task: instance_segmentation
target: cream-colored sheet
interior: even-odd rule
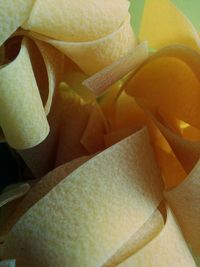
[[[41,99],[34,75],[28,51],[28,46],[29,40],[25,39],[24,38],[21,49],[16,59],[8,65],[3,66],[0,70],[0,103],[1,101],[0,110],[0,124],[4,133],[7,142],[13,147],[17,149],[26,149],[35,146],[46,138],[49,132],[49,126],[45,114]]]
[[[164,228],[160,232],[151,242],[138,252],[118,266],[123,267],[142,267],[146,266],[151,267],[171,267],[169,266],[178,267],[195,267],[196,265],[190,253],[186,243],[183,238],[176,220],[169,206],[167,206],[167,216]]]
[[[63,180],[56,186],[43,198],[34,205],[17,223],[12,229],[7,236],[4,245],[3,257],[15,257],[20,266],[42,266],[46,265],[51,266],[61,266],[66,265],[75,266],[100,266],[106,262],[149,218],[156,209],[162,198],[162,182],[156,166],[152,150],[146,130],[142,130],[129,138],[98,155],[83,165]]]

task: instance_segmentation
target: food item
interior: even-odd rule
[[[132,51],[137,43],[130,24],[130,16],[128,11],[129,5],[128,1],[120,1],[116,4],[111,1],[105,1],[101,2],[94,0],[87,3],[81,1],[74,3],[74,1],[55,1],[53,6],[51,1],[45,2],[39,0],[35,1],[28,1],[25,5],[24,1],[11,3],[1,3],[1,29],[0,42],[2,43],[20,26],[28,31],[20,30],[14,33],[17,36],[25,36],[22,41],[22,45],[17,58],[0,69],[1,85],[2,94],[1,95],[1,111],[0,124],[6,137],[8,143],[13,147],[17,149],[24,149],[33,147],[42,142],[47,136],[49,132],[49,126],[45,116],[50,110],[55,89],[62,79],[63,75],[65,60],[63,53],[75,62],[86,74],[92,74],[109,65],[119,58]],[[40,56],[32,49],[34,41],[39,52],[42,56],[46,70],[38,71],[41,66]],[[15,10],[19,17],[13,21],[13,16],[6,16],[6,14],[14,12]],[[46,79],[46,74],[48,78],[48,89],[40,81]],[[6,89],[10,87],[16,89],[8,93]],[[46,103],[44,112],[42,105],[42,101]],[[52,47],[53,45],[62,52],[60,53]],[[13,98],[18,98],[18,101],[13,101]],[[104,19],[106,20],[102,22],[102,13]],[[30,92],[25,88],[29,87]],[[83,26],[85,30],[81,30]],[[75,34],[79,31],[79,35]],[[19,83],[23,81],[23,85]],[[39,95],[40,90],[41,98]]]
[[[0,249],[1,264],[14,265],[16,260],[17,266],[56,266],[85,267],[102,266],[106,267],[123,266],[196,266],[186,242],[190,244],[195,253],[199,253],[199,178],[200,135],[199,106],[200,91],[199,76],[200,62],[199,49],[199,35],[188,19],[168,0],[146,0],[138,40],[131,27],[128,1],[67,0],[49,1],[36,0],[25,2],[1,3],[0,20],[2,27],[0,31],[0,109],[1,141],[5,141],[21,155],[26,165],[23,178],[28,182],[1,194],[0,238],[2,242]],[[4,15],[15,11],[19,15],[15,17]]]

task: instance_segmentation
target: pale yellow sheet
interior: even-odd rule
[[[127,16],[124,22],[116,30],[109,34],[99,39],[85,42],[70,42],[58,40],[54,40],[34,32],[30,32],[31,36],[37,39],[41,40],[50,44],[58,49],[66,55],[80,67],[82,71],[89,75],[93,74],[99,71],[130,52],[133,50],[137,43],[132,28],[130,24],[130,16],[127,12]]]
[[[62,104],[62,100],[59,94],[56,94],[56,97],[54,97],[51,109],[49,114],[47,118],[50,126],[50,132],[48,136],[43,142],[36,146],[30,149],[22,150],[18,150],[18,152],[25,162],[30,169],[35,178],[40,178],[43,176],[52,169],[55,163],[56,158],[57,144],[59,136],[59,132],[61,115],[63,109]]]
[[[13,147],[17,149],[26,149],[37,145],[43,141],[47,136],[49,131],[49,127],[45,116],[49,114],[51,107],[54,94],[59,82],[63,79],[63,75],[65,55],[70,58],[87,74],[92,74],[117,60],[135,49],[134,48],[137,42],[130,24],[129,5],[129,1],[125,0],[116,1],[99,1],[95,0],[81,1],[42,1],[38,0],[34,1],[8,1],[0,3],[0,22],[1,26],[0,37],[0,64],[4,64],[5,57],[4,42],[14,34],[16,36],[22,35],[27,36],[31,36],[39,50],[41,59],[36,60],[37,56],[31,58],[31,42],[27,41],[30,45],[27,55],[22,55],[24,50],[24,43],[22,44],[21,51],[15,61],[11,62],[8,66],[1,66],[0,76],[1,82],[0,87],[1,91],[5,91],[6,84],[9,80],[9,87],[14,86],[18,90],[20,90],[15,98],[14,105],[10,105],[14,93],[9,95],[9,99],[1,94],[5,106],[1,105],[3,113],[0,119],[0,124],[6,137],[6,141]],[[14,122],[11,114],[9,114],[12,108],[21,119],[20,124],[17,117]],[[28,96],[31,98],[25,100],[26,87],[31,87],[33,92]],[[32,62],[35,74],[42,77],[34,77],[31,67]],[[45,65],[46,70],[42,67],[35,63],[41,63]],[[27,61],[28,68],[24,68],[25,61]],[[45,113],[41,104],[41,98],[43,102]],[[59,49],[61,52],[53,48],[52,45]],[[23,85],[20,84],[18,80],[23,81]],[[33,106],[38,108],[35,112]],[[6,110],[9,106],[9,112]],[[44,42],[39,41],[41,38]],[[41,96],[40,100],[38,92]],[[19,98],[19,102],[15,100]]]
[[[198,162],[186,179],[179,185],[171,190],[165,192],[165,196],[171,207],[172,207],[187,241],[188,241],[199,255],[200,252],[200,242],[199,238],[200,232],[200,220],[199,216],[200,212],[199,200],[200,184],[199,178],[200,170],[200,160]]]
[[[190,253],[186,243],[183,238],[176,220],[169,206],[166,207],[167,212],[165,225],[159,234],[147,245],[120,265],[117,266],[122,267],[142,267],[146,266],[151,267],[158,267],[156,266],[163,267],[195,267],[196,265]]]
[[[30,33],[34,38],[42,40],[56,47],[73,61],[87,74],[93,74],[107,66],[133,50],[137,42],[130,24],[130,16],[128,11],[129,7],[129,1],[125,0],[115,1],[99,1],[95,0],[81,1],[61,0],[52,2],[52,1],[45,1],[37,0],[27,21],[21,26],[25,29],[30,31]]]
[[[162,229],[164,225],[164,219],[159,210],[156,210],[152,215],[141,227],[133,236],[131,236],[129,240],[123,244],[123,246],[117,251],[115,255],[110,258],[103,266],[104,267],[111,267],[120,265],[120,263],[124,262],[128,258],[134,254],[145,246],[152,240],[157,236]]]
[[[4,66],[0,70],[0,123],[7,142],[13,147],[17,149],[26,149],[35,146],[46,138],[49,132],[49,126],[45,114],[41,99],[32,68],[28,52],[28,40],[24,38],[19,54],[15,60],[9,64]]]
[[[35,0],[25,0],[27,1],[21,0],[6,0],[0,2],[0,26],[1,24],[0,31],[0,47],[17,29],[17,28],[21,26],[29,16],[33,6]]]
[[[35,177],[39,178],[44,175],[55,167],[70,161],[75,158],[85,155],[89,153],[81,143],[81,139],[86,129],[89,119],[93,112],[94,106],[93,102],[86,103],[74,90],[64,83],[61,83],[55,92],[50,113],[47,117],[50,125],[50,132],[47,138],[39,145],[29,150],[20,150],[19,152],[22,157],[31,170]],[[92,144],[98,143],[95,136],[94,140],[89,140]],[[92,127],[96,121],[92,120],[89,127]]]
[[[20,266],[43,266],[44,264],[50,266],[62,266],[67,264],[70,266],[101,266],[146,222],[156,209],[162,198],[162,182],[154,158],[148,135],[145,129],[98,155],[80,167],[56,186],[44,197],[33,206],[17,223],[11,230],[6,238],[3,249],[3,257],[15,257]]]
[[[150,47],[157,49],[164,47],[164,46],[178,44],[186,45],[199,51],[200,45],[200,39],[198,33],[192,24],[182,12],[175,7],[171,0],[146,0],[142,17],[140,28],[139,37],[141,41],[148,40]]]
[[[45,1],[41,0],[36,0],[31,13],[27,21],[22,27],[28,30],[39,33],[54,39],[70,42],[84,42],[96,40],[110,34],[121,26],[121,25],[125,20],[128,13],[129,4],[128,0],[109,1],[105,0],[88,0],[84,1],[80,0],[72,1],[74,0],[47,0]]]
[[[19,219],[22,215],[26,213],[35,203],[41,199],[61,181],[73,171],[84,163],[92,157],[90,156],[86,156],[84,157],[78,158],[68,163],[62,165],[47,174],[38,181],[32,186],[31,190],[27,191],[27,186],[23,186],[20,191],[18,188],[18,196],[20,192],[21,194],[23,188],[23,193],[26,193],[24,197],[20,202],[16,202],[14,209],[11,213],[12,206],[4,206],[4,209],[2,211],[2,215],[3,217],[1,223],[0,235],[2,240],[4,240],[5,236],[12,227]],[[30,189],[30,185],[29,188]],[[25,191],[26,188],[26,192]]]
[[[200,210],[199,206],[200,142],[200,57],[199,52],[200,42],[199,35],[186,17],[168,0],[146,0],[139,37],[140,41],[148,41],[150,46],[155,49],[164,48],[149,58],[147,42],[139,44],[130,25],[129,4],[128,0],[89,0],[85,1],[59,0],[9,1],[0,3],[0,125],[3,130],[1,139],[5,138],[9,145],[17,149],[35,176],[40,177],[56,166],[58,167],[46,175],[30,189],[27,185],[3,193],[0,197],[0,206],[9,207],[8,202],[16,200],[15,212],[4,219],[0,232],[1,239],[6,241],[0,248],[4,259],[17,259],[17,266],[44,267],[49,266],[92,267],[97,266],[114,267],[185,267],[196,266],[187,246],[186,241],[200,254]],[[20,51],[15,60],[11,62],[7,59],[4,43],[13,33],[17,35],[24,35]],[[0,266],[13,266],[14,261],[0,261]],[[164,196],[167,202],[163,210],[159,205]],[[98,155],[79,157],[100,151]],[[106,92],[95,101],[94,93],[99,95]],[[144,125],[148,126],[150,137],[146,129],[140,130]],[[88,87],[93,93],[83,92]],[[21,26],[23,30],[14,31]],[[17,200],[26,193],[23,199]]]
[[[97,95],[99,95],[103,93],[105,89],[106,89],[111,85],[122,78],[131,71],[133,71],[137,69],[148,57],[148,46],[146,42],[142,42],[144,43],[139,44],[136,48],[127,55],[114,62],[114,63],[100,71],[95,74],[84,81],[83,84],[93,92]]]

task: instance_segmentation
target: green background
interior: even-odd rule
[[[200,32],[200,0],[172,0],[173,3],[188,17],[199,32]],[[139,31],[140,21],[143,11],[145,0],[130,0],[131,4],[130,10],[132,17],[132,25],[136,34],[138,34]]]

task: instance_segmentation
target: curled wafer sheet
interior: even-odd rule
[[[160,57],[174,57],[179,59],[185,62],[192,70],[198,79],[200,79],[200,56],[199,51],[196,51],[190,47],[185,45],[180,44],[178,45],[172,44],[174,45],[170,45],[161,49],[157,52],[151,56],[150,60]]]
[[[48,115],[50,111],[52,105],[52,101],[57,87],[63,75],[64,70],[65,56],[55,48],[48,44],[40,41],[29,36],[28,33],[20,30],[18,30],[13,38],[9,39],[8,43],[10,46],[10,51],[5,54],[12,54],[12,50],[15,49],[15,44],[12,44],[17,36],[26,36],[26,38],[31,39],[29,42],[29,54],[37,83],[41,96],[44,106],[46,115]]]
[[[140,40],[148,40],[150,47],[156,48],[161,48],[168,45],[175,44],[184,44],[199,51],[200,45],[200,39],[198,33],[190,21],[173,5],[172,1],[168,0],[159,0],[161,1],[153,0],[146,0],[145,3],[144,10],[141,23],[139,36]]]
[[[170,190],[165,192],[165,196],[167,200],[170,204],[180,224],[186,239],[199,254],[200,252],[200,241],[199,237],[200,233],[200,207],[199,203],[200,199],[200,182],[199,178],[200,172],[200,162],[198,162],[194,168],[185,180],[181,184],[174,188]]]
[[[31,13],[27,21],[22,27],[28,30],[36,32],[54,39],[70,42],[81,42],[92,41],[103,37],[111,33],[120,27],[120,26],[125,20],[128,13],[129,4],[128,0],[109,1],[105,0],[100,1],[98,0],[89,0],[85,1],[79,0],[74,1],[70,0],[57,0],[55,3],[50,0],[42,1],[44,0],[36,0]]]
[[[200,221],[199,214],[200,210],[199,199],[200,190],[199,181],[200,161],[199,163],[200,151],[200,145],[199,141],[196,142],[184,139],[179,136],[171,131],[163,125],[154,119],[156,124],[165,137],[168,142],[185,170],[189,173],[188,176],[185,174],[182,179],[178,183],[174,184],[173,188],[170,188],[164,192],[165,197],[172,208],[177,218],[183,232],[186,240],[190,243],[192,247],[197,253],[199,256],[200,250],[200,244],[199,240],[200,228]],[[177,170],[172,173],[174,182],[177,180],[178,170]],[[168,168],[172,166],[171,164]]]
[[[183,137],[180,132],[176,133],[171,129],[166,126],[165,121],[160,122],[159,119],[161,119],[159,115],[157,118],[148,112],[145,113],[152,123],[148,123],[152,141],[154,144],[154,148],[156,152],[157,156],[157,160],[164,174],[164,179],[166,183],[166,186],[168,189],[176,186],[182,182],[187,176],[199,160],[200,156],[200,141],[188,140]],[[166,121],[170,119],[170,120],[175,121],[174,118],[168,117]]]
[[[28,51],[28,40],[25,38],[22,43],[21,49],[17,57],[14,61],[0,69],[0,123],[6,139],[9,145],[17,149],[26,149],[35,146],[46,138],[49,132],[49,126],[45,114],[41,99],[34,75]]]
[[[183,237],[176,220],[169,206],[167,206],[166,222],[163,228],[160,232],[154,239],[135,254],[121,264],[117,266],[122,267],[134,267],[132,266],[142,267],[146,266],[151,267],[159,266],[160,267],[169,267],[173,266],[180,267],[197,267],[190,253],[186,243]]]
[[[48,95],[47,100],[45,104],[45,111],[47,115],[49,114],[52,104],[52,102],[54,94],[56,87],[60,81],[64,70],[64,55],[49,45],[39,41],[35,40],[34,40],[44,60],[48,77]]]
[[[145,110],[152,112],[155,118],[163,122],[163,127],[157,120],[156,124],[168,142],[175,155],[181,163],[175,166],[177,170],[179,169],[180,178],[186,176],[186,173],[189,173],[199,159],[199,125],[199,105],[198,100],[200,95],[199,73],[200,59],[199,54],[190,48],[182,45],[173,45],[162,49],[149,58],[145,64],[139,68],[137,72],[129,82],[124,86],[127,93],[135,98],[137,103]],[[162,161],[163,170],[167,170],[166,166],[172,167],[172,152],[165,153],[166,145],[157,149],[158,161]],[[174,173],[170,171],[170,177]],[[174,181],[181,180],[176,178]],[[197,138],[194,141],[192,138]],[[187,140],[184,138],[191,138]],[[178,177],[176,170],[176,176]],[[170,182],[171,186],[172,179]]]
[[[162,134],[158,127],[157,128],[153,121],[151,121],[148,116],[148,127],[151,138],[156,156],[157,162],[161,170],[162,176],[165,184],[165,188],[169,189],[177,185],[186,178],[187,174],[183,167],[177,158],[169,144],[166,139]]]
[[[64,83],[61,83],[56,92],[48,119],[51,131],[45,141],[33,148],[28,150],[18,151],[36,178],[39,178],[54,168],[54,167],[70,161],[78,157],[89,154],[88,152],[81,143],[81,139],[87,127],[88,128],[87,135],[85,135],[85,143],[94,144],[98,148],[97,144],[101,144],[101,140],[97,140],[94,131],[94,129],[102,125],[102,120],[96,121],[96,115],[90,118],[96,105],[93,103],[85,103],[77,93]],[[90,123],[88,126],[88,121],[90,119]],[[92,127],[92,134],[91,130]]]
[[[107,261],[105,265],[102,266],[106,267],[110,267],[117,266],[135,253],[141,249],[146,245],[154,238],[155,238],[157,234],[161,231],[164,225],[164,219],[159,210],[157,209],[152,215],[141,227],[134,235],[130,237],[130,239],[126,242],[124,244],[116,253],[116,254]]]
[[[22,150],[18,150],[18,152],[25,162],[27,166],[28,166],[35,178],[40,178],[50,171],[54,165],[56,157],[57,146],[57,142],[59,137],[59,133],[60,121],[62,109],[62,102],[59,95],[57,94],[52,104],[51,110],[47,118],[49,123],[50,128],[50,132],[48,136],[43,142],[36,146],[30,149]]]
[[[10,215],[9,209],[11,208],[8,206],[4,207],[3,213],[2,212],[3,217],[3,221],[1,225],[0,235],[4,240],[4,237],[11,228],[23,214],[50,191],[55,186],[63,179],[67,176],[73,171],[84,163],[92,157],[93,156],[87,156],[79,158],[78,158],[68,163],[62,165],[50,172],[39,180],[31,189],[22,200],[22,201],[15,206],[15,210]],[[9,212],[9,215],[3,216],[5,215],[4,214],[8,214]]]
[[[159,57],[149,61],[144,66],[140,68],[136,74],[125,87],[126,92],[130,95],[135,97],[137,102],[141,104],[146,108],[154,113],[158,110],[162,110],[186,122],[195,127],[200,128],[200,121],[199,117],[200,111],[199,101],[200,95],[200,84],[198,78],[188,64],[181,59],[169,56],[170,57]],[[149,90],[146,90],[147,86]]]
[[[89,75],[93,74],[99,71],[133,50],[137,43],[132,29],[130,23],[130,16],[127,12],[127,16],[124,22],[113,32],[99,39],[94,40],[85,42],[70,42],[51,39],[37,33],[31,32],[30,33],[31,36],[37,39],[42,40],[52,45],[58,49],[71,59],[80,67],[82,71]]]
[[[189,48],[182,46],[171,46],[164,49],[157,53],[145,64],[140,68],[136,74],[125,87],[126,92],[130,95],[133,96],[149,110],[153,112],[161,111],[164,115],[167,114],[173,118],[178,118],[194,127],[199,128],[200,126],[199,116],[198,115],[200,111],[199,108],[198,100],[200,96],[199,69],[199,54]],[[146,90],[147,86],[149,90]],[[173,120],[171,120],[172,124]]]
[[[0,47],[17,29],[17,28],[21,26],[29,16],[35,0],[25,0],[27,1],[21,0],[6,0],[0,2],[0,23],[1,27],[0,28]]]
[[[142,42],[144,43],[139,44],[136,48],[127,55],[121,58],[109,66],[85,80],[83,83],[88,88],[97,95],[101,94],[111,85],[122,78],[128,73],[136,69],[147,59],[148,55],[148,47],[147,42]]]
[[[66,265],[73,266],[101,266],[145,223],[157,208],[162,198],[163,185],[156,165],[146,129],[144,129],[129,138],[99,154],[76,170],[67,177],[50,191],[47,195],[35,204],[17,223],[11,230],[6,238],[3,248],[3,258],[13,255],[17,260],[20,266],[62,266]]]
[[[188,173],[192,170],[198,161],[200,157],[200,141],[193,141],[184,139],[180,136],[176,134],[171,131],[166,127],[156,120],[155,121],[155,122],[163,134],[173,150],[179,160],[184,167],[184,168],[187,172]]]

